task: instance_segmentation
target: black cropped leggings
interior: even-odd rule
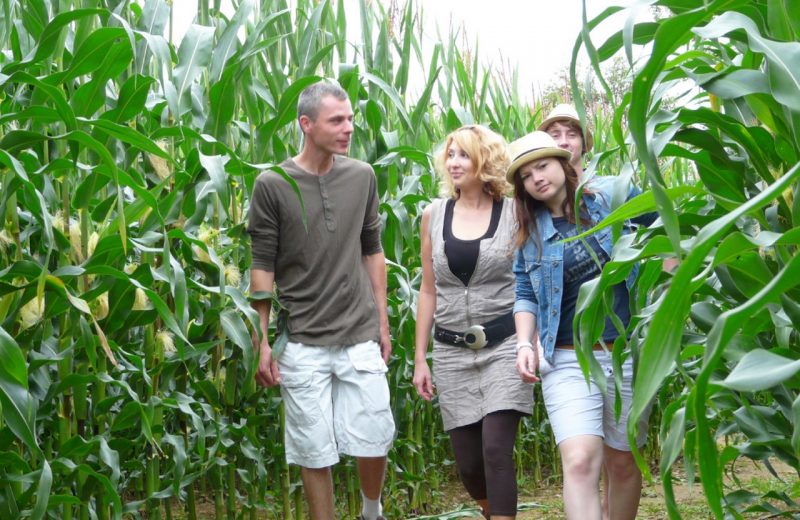
[[[515,438],[522,413],[512,410],[503,410],[488,414],[482,420],[472,424],[456,428],[449,431],[460,479],[471,497],[476,500],[488,499],[490,514],[512,516],[517,515],[517,485],[513,453]]]

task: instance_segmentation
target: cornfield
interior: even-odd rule
[[[351,96],[356,116],[351,155],[371,163],[378,177],[395,357],[389,375],[398,437],[392,450],[384,495],[389,518],[436,512],[445,482],[453,479],[452,455],[435,406],[416,398],[412,383],[415,297],[420,283],[418,224],[423,206],[438,193],[431,157],[447,133],[464,124],[483,122],[511,140],[535,128],[547,106],[522,102],[515,79],[483,66],[453,29],[430,49],[423,47],[421,5],[359,1],[359,13],[345,12],[343,1],[241,0],[226,17],[217,2],[199,1],[195,22],[178,45],[170,41],[174,13],[167,1],[0,0],[0,407],[0,518],[198,518],[197,503],[209,498],[216,518],[304,518],[299,472],[283,463],[280,394],[256,387],[250,329],[257,320],[248,302],[249,246],[244,223],[256,174],[297,152],[301,138],[294,123],[296,98],[303,88],[323,77],[336,79]],[[796,0],[663,0],[637,3],[620,31],[602,43],[591,40],[592,28],[623,8],[609,8],[576,34],[570,90],[583,118],[595,128],[596,146],[588,171],[629,177],[647,189],[643,195],[619,206],[603,225],[615,226],[632,215],[656,209],[662,218],[650,228],[620,240],[601,277],[582,292],[578,333],[589,345],[609,306],[610,288],[637,263],[641,264],[628,349],[638,364],[634,415],[656,400],[649,447],[639,458],[644,471],[656,460],[671,519],[680,517],[672,490],[672,468],[680,458],[689,474],[698,476],[714,518],[738,518],[750,512],[789,516],[800,513],[797,497],[779,490],[754,493],[742,483],[723,487],[723,477],[740,460],[781,461],[800,472],[800,285],[798,186],[800,146],[800,5]],[[530,419],[524,421],[516,450],[520,480],[558,479],[559,461],[539,399]],[[358,512],[358,489],[352,461],[334,470],[338,507],[353,518]],[[616,97],[603,67],[622,52],[629,87]],[[597,92],[592,92],[576,65],[579,49],[587,49]],[[347,41],[347,25],[359,19],[360,42]],[[674,273],[661,272],[662,258],[681,260]],[[645,5],[659,8],[654,21],[638,15]],[[423,76],[420,89],[412,89],[410,77]]]

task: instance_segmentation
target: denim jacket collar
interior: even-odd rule
[[[546,208],[540,208],[536,216],[538,229],[541,230],[541,235],[544,240],[549,242],[551,240],[557,235],[557,231],[554,226],[551,214]]]
[[[553,222],[553,218],[549,210],[544,207],[540,207],[536,214],[537,224],[537,228],[541,231],[541,235],[544,241],[551,242],[558,234]],[[602,207],[598,200],[598,195],[591,193],[583,196],[582,199],[590,216],[593,223],[598,223],[605,216],[602,212]]]

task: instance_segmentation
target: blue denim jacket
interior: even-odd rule
[[[559,239],[549,210],[543,209],[536,214],[538,231],[541,235],[542,253],[538,254],[536,242],[530,237],[521,249],[515,251],[513,270],[516,277],[514,313],[521,312],[529,312],[535,315],[539,339],[544,351],[545,359],[552,364],[556,338],[560,320],[563,283],[563,259],[564,247],[563,242]],[[610,205],[613,187],[618,178],[614,177],[597,177],[590,180],[585,186],[594,193],[583,197],[588,212],[593,223],[598,223],[611,213]],[[609,226],[593,234],[610,259],[612,251],[612,231]],[[638,266],[634,266],[626,280],[626,286],[630,290],[634,283],[638,273]],[[649,225],[655,220],[657,214],[649,214],[636,219],[638,223]],[[628,200],[641,192],[634,185],[628,191]],[[629,233],[634,229],[631,222],[627,222],[623,227],[623,233]]]

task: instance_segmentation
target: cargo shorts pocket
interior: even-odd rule
[[[376,342],[367,342],[348,348],[348,356],[354,370],[358,373],[365,406],[371,413],[382,412],[388,409],[389,397],[388,383],[385,375],[388,371],[388,367],[380,356],[380,350]]]
[[[281,374],[281,393],[284,403],[287,422],[301,426],[312,426],[319,422],[321,415],[321,410],[319,404],[320,389],[313,385],[313,371],[303,372],[284,371]]]

